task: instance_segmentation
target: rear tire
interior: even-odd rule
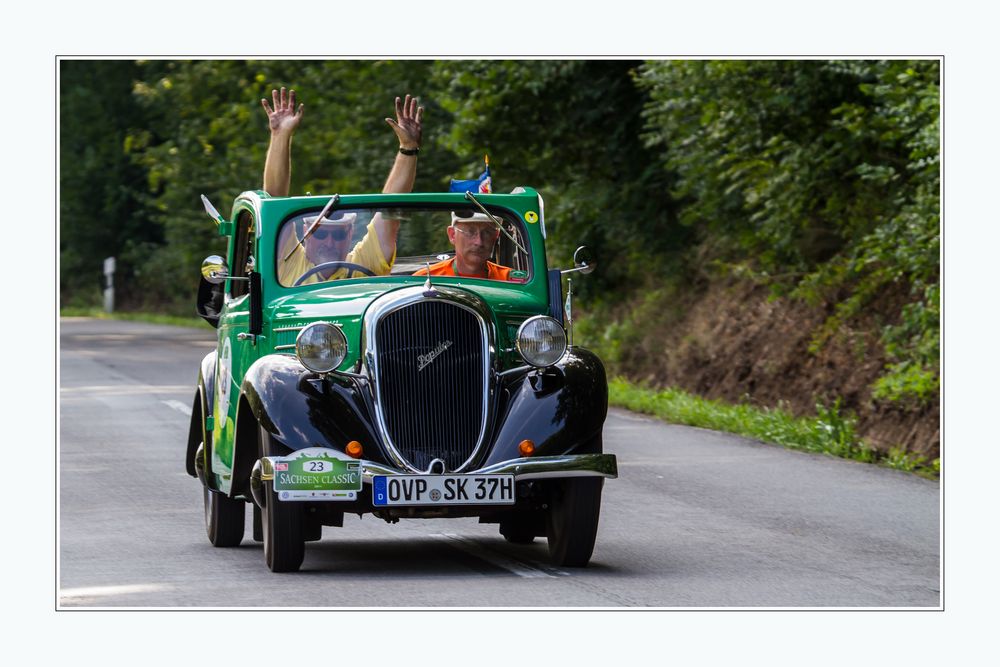
[[[273,489],[273,482],[268,480],[264,484],[265,506],[261,512],[262,533],[265,559],[268,567],[273,572],[294,572],[299,570],[304,558],[304,542],[302,512],[297,503],[279,500]],[[260,426],[259,435],[259,453],[261,457],[273,455],[270,435]]]
[[[599,520],[601,495],[604,480],[600,477],[579,477],[562,480],[553,487],[547,514],[547,534],[550,557],[553,565],[568,567],[586,567],[594,550]]]
[[[207,535],[211,544],[216,547],[234,547],[240,545],[244,534],[245,509],[246,503],[241,500],[234,500],[219,492],[210,490],[207,486],[203,486],[203,497]]]

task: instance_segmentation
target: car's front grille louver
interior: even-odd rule
[[[425,471],[435,458],[443,460],[448,470],[456,470],[471,457],[480,440],[484,425],[484,394],[487,390],[485,374],[487,349],[481,319],[471,311],[447,301],[417,301],[388,313],[377,322],[375,332],[378,394],[385,432],[397,452],[414,468]]]

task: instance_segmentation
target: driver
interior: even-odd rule
[[[290,285],[308,270],[323,263],[343,261],[358,265],[377,275],[387,275],[395,259],[399,220],[386,218],[379,213],[368,224],[364,237],[347,253],[351,237],[352,214],[345,215],[343,219],[323,220],[317,229],[302,243],[304,249],[297,249],[289,256],[309,226],[279,244],[279,279],[282,284]],[[271,136],[265,163],[263,189],[276,198],[288,196],[290,186],[292,138],[303,114],[305,104],[296,105],[295,91],[272,90],[273,109],[266,99],[260,100],[268,117]],[[386,193],[407,193],[412,191],[416,173],[417,157],[421,143],[423,107],[418,107],[416,98],[406,94],[405,100],[395,97],[395,119],[385,118],[399,140],[399,150],[382,191]],[[327,271],[319,271],[302,283],[342,278],[354,275],[355,269],[332,267]]]
[[[455,247],[455,256],[429,266],[430,275],[441,276],[476,277],[506,281],[511,280],[511,268],[488,261],[501,232],[494,222],[485,214],[478,212],[468,212],[460,213],[452,212],[452,223],[446,229],[450,243]],[[413,275],[427,275],[428,267],[415,271]]]

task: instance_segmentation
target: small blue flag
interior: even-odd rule
[[[492,193],[492,188],[490,171],[487,154],[485,158],[485,169],[478,178],[467,180],[459,180],[451,179],[449,192],[474,192],[484,194]]]

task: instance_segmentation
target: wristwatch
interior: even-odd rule
[[[411,156],[416,156],[419,152],[419,147],[411,149],[407,149],[402,147],[399,148],[399,153],[404,155]]]

